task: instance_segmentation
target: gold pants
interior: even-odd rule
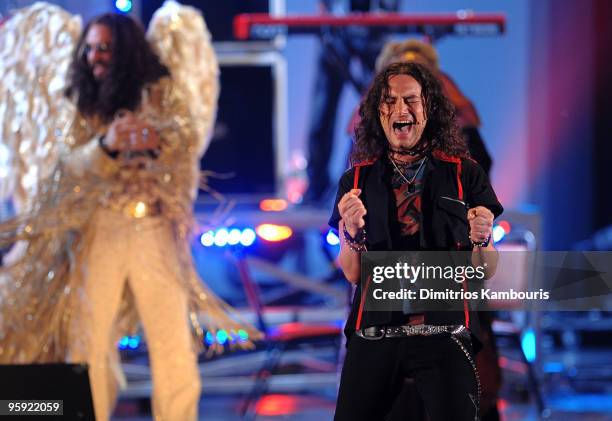
[[[87,362],[90,367],[89,372],[95,411],[97,421],[107,421],[115,404],[117,388],[117,376],[112,375],[113,359],[116,354],[116,323],[125,287],[128,286],[134,298],[134,304],[143,327],[148,346],[153,384],[153,412],[155,420],[180,421],[197,420],[197,410],[201,387],[196,353],[193,347],[188,318],[187,297],[179,278],[180,270],[170,224],[161,217],[132,218],[109,210],[99,210],[89,224],[84,237],[83,248],[77,255],[76,265],[84,281],[82,308],[75,319],[75,334],[83,334],[83,346],[76,346],[71,352],[71,359],[75,362]]]

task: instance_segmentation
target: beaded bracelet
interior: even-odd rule
[[[362,252],[367,251],[366,242],[366,229],[360,229],[357,234],[355,239],[352,237],[348,231],[345,224],[343,228],[343,232],[344,238],[346,243],[352,251],[357,252]]]
[[[469,240],[470,240],[472,245],[476,247],[487,247],[489,244],[491,238],[491,234],[489,234],[485,241],[480,242],[476,242],[473,240],[472,239],[470,234],[468,234]]]

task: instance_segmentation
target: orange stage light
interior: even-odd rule
[[[262,224],[256,227],[256,234],[264,240],[272,242],[277,242],[285,240],[292,236],[292,230],[290,227],[271,224]]]

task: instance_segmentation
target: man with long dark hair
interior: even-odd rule
[[[215,116],[218,93],[218,64],[204,20],[198,10],[169,1],[153,15],[146,37],[142,26],[126,15],[108,14],[95,18],[80,32],[80,20],[56,6],[40,2],[15,13],[0,29],[4,42],[0,46],[0,91],[6,103],[0,109],[0,127],[12,127],[1,136],[16,157],[10,173],[16,185],[14,195],[20,205],[17,216],[0,224],[0,243],[21,243],[0,272],[0,363],[24,363],[68,362],[88,364],[96,420],[108,421],[115,403],[117,388],[124,380],[119,362],[117,344],[122,335],[136,334],[137,321],[142,321],[153,379],[153,411],[154,419],[196,421],[201,384],[196,354],[204,348],[204,335],[224,330],[237,339],[240,329],[253,340],[259,333],[234,318],[232,309],[203,284],[193,264],[189,241],[194,230],[193,203],[202,180],[198,163],[208,144]],[[205,343],[209,352],[223,352],[222,342]],[[232,345],[251,347],[249,340],[235,340]]]
[[[339,263],[349,282],[358,283],[361,276],[361,253],[367,251],[407,251],[456,250],[471,251],[471,264],[487,267],[487,277],[496,271],[497,255],[491,240],[493,218],[503,211],[483,170],[470,158],[465,142],[458,132],[452,105],[443,94],[439,81],[426,67],[416,63],[398,63],[391,65],[378,74],[360,106],[355,146],[351,158],[354,166],[341,177],[330,224],[340,231],[341,245]],[[357,286],[345,332],[347,336],[347,353],[343,368],[335,420],[384,420],[407,377],[413,378],[430,421],[478,419],[479,384],[474,359],[477,329],[467,306],[462,311],[382,312],[366,311],[364,301],[370,286],[366,283]]]
[[[119,110],[134,111],[140,106],[144,87],[156,82],[161,78],[169,75],[168,70],[155,53],[145,38],[143,28],[128,16],[119,14],[104,14],[90,21],[84,29],[76,47],[70,69],[70,79],[67,91],[69,97],[75,96],[78,109],[84,116],[99,119],[104,123],[111,123]]]
[[[152,106],[162,94],[164,83],[170,83],[169,73],[147,41],[142,27],[127,15],[105,14],[88,22],[77,44],[70,69],[66,95],[73,99],[82,118],[81,129],[89,131],[89,136],[77,136],[76,140],[99,136],[98,160],[105,166],[124,167],[118,171],[131,171],[136,181],[124,183],[118,180],[117,187],[125,191],[109,192],[109,206],[96,211],[93,223],[85,232],[92,240],[81,261],[87,269],[84,292],[92,306],[78,315],[92,331],[83,347],[72,350],[71,360],[89,362],[92,392],[97,420],[107,420],[114,405],[114,388],[108,386],[115,381],[109,377],[109,358],[114,354],[114,324],[120,309],[124,285],[129,286],[145,330],[151,360],[153,383],[153,408],[156,419],[196,419],[200,388],[196,354],[192,348],[187,318],[187,295],[178,289],[177,268],[180,263],[163,249],[172,247],[171,234],[162,214],[165,205],[153,192],[155,181],[147,180],[146,166],[159,158],[165,148],[152,121],[147,121],[141,109]],[[149,261],[149,258],[162,260],[166,263]],[[139,257],[133,254],[138,249]]]
[[[395,62],[416,62],[424,65],[439,79],[445,95],[455,107],[456,118],[461,134],[465,139],[471,156],[482,168],[489,177],[493,161],[480,134],[480,118],[474,105],[448,74],[440,69],[438,53],[434,46],[429,43],[415,39],[409,39],[404,41],[394,41],[387,43],[379,55],[376,65],[378,69],[382,69]],[[476,362],[480,375],[482,386],[482,393],[480,403],[480,411],[483,421],[499,421],[499,413],[497,407],[497,399],[501,383],[501,369],[498,362],[498,352],[492,328],[494,312],[490,311],[477,311],[483,348],[477,355]],[[406,415],[402,414],[397,419],[404,419]]]

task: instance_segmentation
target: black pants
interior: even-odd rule
[[[405,378],[412,378],[430,421],[471,421],[478,420],[478,395],[476,374],[470,362],[461,348],[448,333],[430,336],[416,336],[401,338],[384,338],[380,340],[367,340],[355,335],[350,339],[342,373],[338,399],[334,421],[372,421],[385,420],[402,388]],[[463,338],[462,342],[471,355],[471,344]],[[414,421],[407,417],[405,421]]]

